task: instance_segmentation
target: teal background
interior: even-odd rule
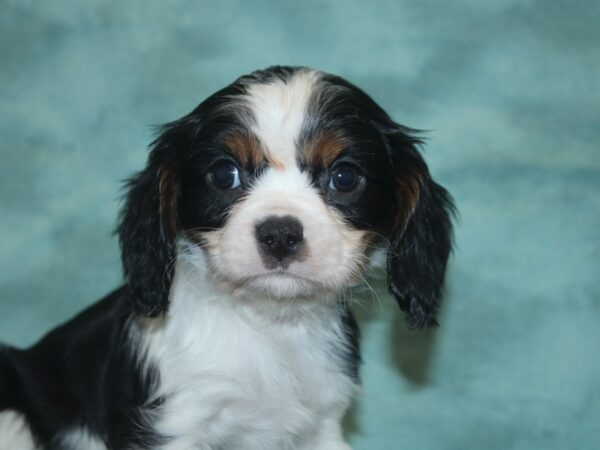
[[[408,331],[381,281],[372,280],[377,294],[357,293],[364,338],[364,389],[347,423],[349,441],[359,450],[434,449],[439,450],[600,449],[600,52],[600,3],[596,1],[346,1],[148,1],[102,2],[2,0],[0,12],[0,341],[28,346],[48,330],[119,284],[121,278],[117,242],[111,235],[118,206],[120,181],[144,164],[152,126],[181,116],[211,93],[246,72],[274,64],[309,65],[344,76],[367,91],[401,123],[430,131],[426,154],[433,175],[453,193],[460,212],[440,328],[425,332]]]

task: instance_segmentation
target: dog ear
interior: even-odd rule
[[[124,273],[135,312],[146,317],[155,317],[165,313],[168,308],[170,287],[173,278],[176,253],[176,239],[179,232],[178,214],[177,210],[180,191],[180,166],[177,156],[177,140],[172,129],[167,129],[153,144],[146,168],[128,180],[125,186],[127,191],[116,231],[119,237]]]
[[[445,189],[433,181],[426,165],[418,150],[421,141],[414,137],[413,130],[395,124],[385,135],[396,176],[396,193],[399,206],[398,212],[391,236],[387,262],[389,288],[412,327],[421,328],[437,324],[436,317],[443,286],[447,262],[452,246],[452,226],[451,219],[454,209],[451,197]]]

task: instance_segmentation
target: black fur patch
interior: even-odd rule
[[[24,415],[38,443],[46,449],[60,448],[61,434],[68,430],[84,427],[92,433],[105,439],[109,448],[126,450],[135,445],[150,449],[164,441],[152,431],[152,425],[141,412],[156,408],[161,405],[148,405],[148,399],[158,384],[157,374],[151,370],[145,373],[140,370],[136,346],[132,346],[128,330],[131,313],[125,288],[121,288],[106,297],[65,324],[57,328],[28,350],[2,349],[0,353],[2,383],[0,387],[0,409],[13,409]]]

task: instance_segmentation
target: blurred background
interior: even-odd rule
[[[0,0],[0,341],[25,346],[121,283],[118,245],[112,233],[119,204],[121,180],[144,165],[152,126],[180,117],[210,94],[244,73],[275,64],[308,65],[341,75],[366,90],[400,123],[429,131],[426,157],[435,178],[453,193],[460,213],[440,327],[426,332],[408,331],[382,281],[372,280],[377,293],[359,292],[364,349],[363,392],[346,422],[348,439],[356,450],[433,449],[439,450],[600,449],[600,3],[596,1],[453,1],[396,0],[375,2],[345,1],[60,1]]]

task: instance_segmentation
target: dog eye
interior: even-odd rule
[[[235,164],[229,161],[221,161],[214,164],[209,171],[209,181],[211,181],[213,185],[220,189],[233,189],[240,186],[239,170]]]
[[[358,185],[360,178],[358,170],[352,166],[347,164],[343,164],[338,166],[332,170],[330,183],[329,186],[331,189],[343,192],[349,192],[355,189]]]

